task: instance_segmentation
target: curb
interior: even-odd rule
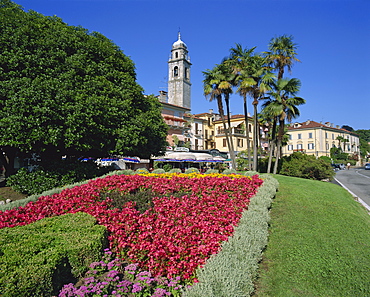
[[[361,203],[367,210],[369,213],[370,215],[370,206],[365,203],[360,197],[355,194],[344,185],[338,180],[335,177],[334,179],[337,183],[351,194],[357,202]]]

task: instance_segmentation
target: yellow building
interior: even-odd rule
[[[212,109],[210,109],[208,113],[195,114],[194,116],[200,119],[204,120],[203,125],[203,149],[207,150],[216,148],[215,137],[215,128],[214,121],[219,119],[219,115],[214,113]]]
[[[244,115],[232,115],[230,118],[232,138],[235,152],[243,151],[247,149],[247,137],[245,121]],[[226,136],[221,118],[217,120],[213,121],[214,129],[214,136],[215,148],[221,151],[228,151]],[[249,131],[250,147],[253,147],[253,119],[249,117],[248,120]]]
[[[317,157],[324,156],[330,156],[330,149],[333,147],[341,147],[344,152],[352,155],[359,154],[360,148],[359,137],[356,133],[345,130],[328,122],[324,124],[313,121],[308,121],[301,123],[292,123],[288,128],[289,140],[287,145],[282,148],[283,155],[289,155],[297,151],[303,152],[309,155],[313,155]],[[339,135],[340,139],[338,140]]]

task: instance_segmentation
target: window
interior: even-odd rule
[[[238,143],[238,147],[243,147],[243,139],[237,139]]]
[[[226,137],[225,139],[224,137],[223,142],[223,147],[227,147]]]
[[[329,143],[326,143],[326,150],[329,150]]]
[[[298,134],[298,139],[302,139],[302,138],[301,134]]]
[[[310,150],[314,149],[314,143],[308,143],[308,148],[309,150],[312,149]]]
[[[188,78],[188,74],[189,70],[186,66],[185,71],[185,76],[184,74],[186,80]]]
[[[175,58],[178,58],[178,52],[175,52]]]
[[[174,77],[177,77],[178,75],[178,68],[176,65],[174,68]]]
[[[297,148],[298,150],[302,150],[303,149],[303,145],[301,144],[297,144]]]
[[[288,150],[293,150],[293,145],[288,145]]]
[[[334,132],[332,135],[332,139],[334,140]]]
[[[252,132],[252,126],[253,125],[249,124],[249,132]]]
[[[309,133],[309,138],[311,138],[312,140],[313,136],[312,138],[312,133]]]
[[[292,140],[292,135],[291,134],[287,134],[289,135],[289,140]]]
[[[328,138],[327,132],[325,132],[325,138]]]

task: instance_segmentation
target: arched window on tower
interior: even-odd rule
[[[176,66],[175,65],[173,73],[174,77],[177,77],[178,75],[178,67]]]
[[[184,75],[185,79],[188,79],[188,69],[189,68],[185,67],[185,71]]]
[[[178,52],[175,52],[175,58],[178,58]]]

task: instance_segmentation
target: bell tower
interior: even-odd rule
[[[179,32],[177,41],[173,43],[170,58],[168,62],[168,103],[187,108],[191,109],[191,92],[190,73],[190,69],[191,65],[186,44],[181,40],[180,32]]]

